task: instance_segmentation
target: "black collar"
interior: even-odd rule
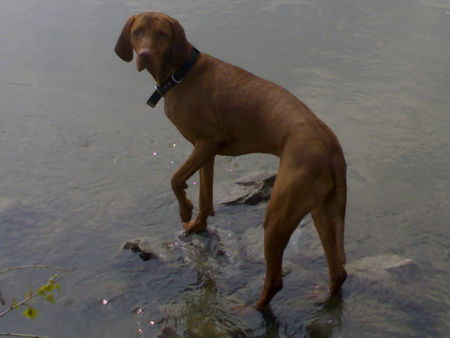
[[[194,46],[193,48],[190,57],[165,81],[161,84],[155,86],[155,90],[151,96],[146,103],[152,108],[156,106],[156,105],[164,94],[174,86],[182,82],[184,77],[197,61],[200,53]]]

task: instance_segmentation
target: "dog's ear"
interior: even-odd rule
[[[187,59],[190,49],[191,44],[187,41],[184,29],[181,25],[176,19],[170,18],[170,22],[172,29],[173,35],[173,39],[171,48],[169,52],[169,61],[172,66],[178,67]]]
[[[129,62],[133,59],[133,51],[130,39],[131,27],[135,20],[135,16],[131,16],[127,21],[123,27],[122,31],[118,39],[115,47],[115,51],[118,56],[124,61]]]

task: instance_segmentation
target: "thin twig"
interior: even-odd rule
[[[13,305],[12,305],[8,308],[2,312],[0,313],[0,317],[4,316],[5,315],[9,312],[25,304],[35,296],[34,294],[31,294],[19,302]]]
[[[20,337],[33,338],[51,338],[48,336],[43,336],[28,334],[10,333],[6,333],[0,332],[0,336]]]
[[[23,305],[28,304],[26,303],[32,299],[32,298],[36,296],[36,294],[31,293],[31,294],[22,300],[16,303],[0,313],[0,318],[8,313],[13,310]],[[65,276],[54,276],[56,277],[52,278],[52,281],[55,282],[63,278]],[[76,269],[74,268],[70,270],[64,270],[68,273],[70,273],[74,271]]]
[[[0,270],[0,274],[6,272],[22,269],[38,268],[47,269],[53,269],[65,272],[69,272],[69,271],[59,267],[47,265],[24,265],[20,266],[15,266],[6,268],[2,270]]]

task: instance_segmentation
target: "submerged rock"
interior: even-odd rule
[[[171,240],[166,240],[156,237],[144,237],[127,241],[123,244],[122,249],[130,250],[139,253],[141,258],[146,261],[152,259],[159,259],[174,266],[183,266],[199,259],[206,259],[210,258],[220,260],[226,259],[226,254],[219,233],[213,230],[209,229],[205,232],[200,234],[193,234],[189,235],[181,234]]]
[[[128,249],[134,252],[138,252],[140,253],[140,257],[145,261],[152,259],[160,258],[152,246],[152,240],[148,238],[141,238],[143,239],[138,239],[132,240],[125,242],[125,243],[122,248],[124,249]]]
[[[221,204],[230,205],[245,204],[254,205],[264,201],[269,200],[274,182],[276,177],[276,171],[258,171],[237,179],[234,183],[224,183],[218,186],[219,195],[221,195]]]
[[[347,273],[366,279],[375,280],[385,280],[397,275],[408,274],[409,271],[416,271],[417,265],[410,259],[395,255],[384,254],[370,257],[366,257],[346,265]]]
[[[176,260],[178,256],[182,256],[179,240],[173,240],[171,241],[162,239],[155,236],[156,237],[144,237],[132,240],[126,241],[122,247],[122,249],[127,249],[141,254],[139,256],[145,261],[152,259],[159,259],[166,262],[170,262]]]
[[[176,338],[180,337],[174,329],[168,326],[167,326],[163,328],[161,332],[157,337],[158,338]]]
[[[246,259],[250,262],[264,262],[264,251],[263,247],[264,243],[263,236],[264,231],[262,227],[250,227],[241,235],[242,243],[242,250],[246,255]]]

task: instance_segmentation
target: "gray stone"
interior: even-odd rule
[[[139,252],[140,256],[143,260],[158,259],[167,262],[176,260],[176,258],[182,255],[180,246],[179,241],[175,240],[170,241],[166,240],[156,237],[143,237],[138,239],[130,240],[125,242],[122,248],[130,250],[134,252]]]
[[[276,171],[258,171],[242,177],[231,183],[228,182],[220,184],[216,189],[218,193],[221,204],[230,205],[246,204],[250,205],[254,205],[264,201],[267,201],[270,197],[272,189],[276,176]]]
[[[413,260],[396,255],[385,254],[371,257],[365,257],[356,261],[348,263],[346,267],[348,273],[361,278],[373,280],[385,280],[389,279],[397,274],[400,274],[410,269],[415,270],[417,267]]]
[[[220,237],[217,231],[209,229],[205,232],[200,234],[193,234],[189,235],[181,234],[170,240],[153,237],[144,237],[127,241],[123,244],[122,249],[130,250],[134,252],[140,253],[140,257],[144,260],[159,259],[173,266],[182,266],[201,259],[215,259],[222,260],[227,256]]]
[[[142,259],[145,260],[160,258],[152,246],[152,240],[148,238],[144,238],[140,239],[137,239],[128,241],[124,244],[122,248],[130,250],[134,252],[139,252]]]
[[[264,243],[263,237],[264,231],[262,227],[249,227],[242,235],[241,239],[243,244],[243,249],[246,254],[247,260],[251,262],[264,262],[264,251],[263,247]]]

